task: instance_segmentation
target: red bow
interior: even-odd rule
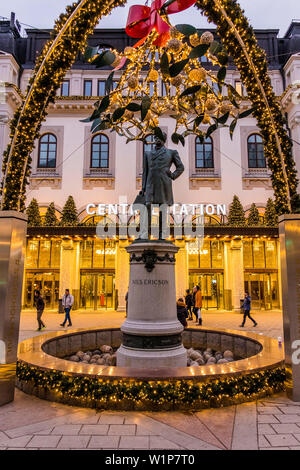
[[[170,27],[166,21],[160,16],[160,12],[166,0],[154,0],[151,5],[151,7],[140,5],[135,5],[130,7],[126,28],[126,33],[130,36],[136,38],[142,38],[142,43],[154,28],[159,33],[159,37],[155,40],[154,44],[158,46],[164,46],[168,40]],[[177,13],[186,9],[193,5],[197,0],[177,0],[165,7],[165,13],[170,14]]]

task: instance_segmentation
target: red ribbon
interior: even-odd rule
[[[142,38],[141,43],[143,43],[152,30],[155,29],[159,35],[154,44],[158,46],[164,46],[170,38],[169,33],[170,27],[166,21],[160,16],[160,11],[166,0],[154,0],[151,5],[151,7],[140,5],[135,5],[130,7],[126,28],[126,33],[133,38]],[[170,14],[177,13],[186,9],[193,5],[197,0],[177,0],[165,8],[166,14]]]

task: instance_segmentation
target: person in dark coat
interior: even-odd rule
[[[193,302],[193,298],[192,294],[191,294],[189,289],[186,290],[185,302],[186,308],[189,314],[188,320],[193,320]]]
[[[251,297],[250,297],[248,292],[246,292],[245,295],[244,301],[242,305],[242,307],[244,315],[242,325],[241,323],[240,327],[244,327],[247,317],[253,322],[255,328],[257,326],[257,322],[252,318],[250,314],[251,308]]]
[[[42,320],[42,316],[44,311],[45,305],[44,301],[39,290],[35,290],[34,295],[34,300],[36,307],[37,311],[37,315],[38,327],[37,331],[41,331],[46,328],[46,327]]]
[[[177,317],[181,324],[185,327],[188,327],[186,318],[188,317],[188,312],[185,305],[184,300],[181,298],[179,298],[177,302]]]
[[[174,203],[172,186],[172,182],[180,176],[184,171],[184,166],[177,151],[178,150],[168,149],[165,146],[167,135],[163,132],[161,138],[155,136],[154,140],[155,144],[155,150],[144,153],[143,162],[142,189],[139,195],[143,201],[144,209],[141,214],[141,225],[139,238],[144,239],[149,239],[151,234],[152,212],[152,204],[171,207]],[[167,225],[167,212],[160,209],[159,220],[159,239],[164,239],[166,234],[164,232]],[[175,167],[175,171],[170,171],[173,164]]]

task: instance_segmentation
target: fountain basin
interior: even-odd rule
[[[93,328],[50,333],[23,341],[19,346],[17,387],[27,393],[49,400],[72,405],[108,409],[139,410],[199,409],[209,407],[229,405],[253,400],[273,393],[283,389],[285,380],[283,347],[279,346],[277,340],[252,333],[208,328],[188,328],[182,333],[183,343],[186,348],[204,349],[210,348],[224,352],[229,349],[241,359],[230,363],[188,367],[156,368],[149,369],[106,366],[73,362],[63,359],[79,350],[86,351],[96,349],[101,345],[106,344],[116,348],[120,346],[122,341],[122,334],[119,328]]]

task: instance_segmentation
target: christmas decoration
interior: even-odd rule
[[[113,8],[125,4],[125,0],[79,0],[66,8],[66,13],[61,15],[55,26],[51,39],[46,45],[37,60],[36,66],[23,102],[16,112],[11,122],[10,142],[4,154],[3,163],[2,199],[1,206],[2,210],[25,210],[25,194],[31,167],[31,155],[35,141],[39,136],[41,123],[46,116],[48,103],[55,101],[56,93],[67,71],[71,66],[80,52],[84,52],[88,36],[92,34],[94,28],[101,17],[108,15]],[[216,60],[221,64],[227,61],[227,53],[229,53],[241,75],[254,109],[253,114],[256,119],[265,143],[265,152],[272,175],[272,183],[275,195],[275,205],[278,214],[297,211],[300,199],[297,195],[297,177],[292,152],[292,143],[285,128],[285,121],[272,88],[268,72],[265,52],[259,47],[253,31],[237,2],[233,0],[199,0],[195,5],[208,17],[208,21],[216,23],[217,33],[226,49],[225,58],[222,50],[216,52]],[[228,97],[232,104],[239,104],[234,89],[228,87]],[[181,39],[181,35],[165,22],[168,27],[168,37]],[[213,38],[206,34],[202,39],[203,43],[195,47],[207,46],[211,47],[213,43],[205,44]],[[196,126],[212,120],[204,114],[204,118],[197,116]],[[143,113],[147,116],[149,101],[145,99],[143,103]],[[230,133],[234,130],[237,120],[233,119],[230,125]],[[182,142],[182,136],[174,134],[173,141]],[[187,38],[196,34],[196,29],[183,36]],[[160,13],[164,16],[164,4]],[[131,56],[127,49],[125,56]],[[161,16],[156,9],[155,15]],[[151,34],[157,34],[155,28]],[[115,57],[110,63],[114,63]]]
[[[246,225],[246,221],[244,212],[243,207],[238,197],[239,196],[234,195],[232,204],[230,206],[228,217],[228,225],[238,227],[244,226]]]
[[[34,227],[41,226],[42,224],[42,219],[40,214],[39,207],[37,200],[33,198],[26,210],[26,212],[28,219],[28,225]]]
[[[63,226],[75,226],[79,224],[78,214],[74,200],[72,196],[69,196],[64,206],[62,213],[62,217],[60,223]]]
[[[271,199],[273,198],[269,198],[266,205],[264,217],[264,224],[269,227],[274,227],[278,226],[278,218],[273,200]]]
[[[103,379],[92,376],[87,377],[73,376],[65,372],[41,370],[22,362],[17,362],[17,376],[19,383],[29,384],[33,387],[37,387],[46,392],[56,393],[58,398],[65,403],[84,398],[86,406],[93,408],[106,408],[113,409],[124,400],[131,410],[144,404],[150,409],[159,406],[159,410],[186,407],[190,410],[194,408],[197,409],[235,404],[257,399],[264,396],[268,396],[285,389],[286,372],[284,368],[279,368],[254,373],[250,373],[237,377],[226,377],[210,381],[206,383],[191,380],[161,381],[150,381],[118,379]]]
[[[55,207],[54,202],[51,202],[47,209],[45,216],[44,222],[44,226],[56,226],[58,225],[58,221],[56,215]]]
[[[242,99],[231,85],[225,84],[226,68],[228,57],[225,51],[209,31],[200,35],[197,29],[190,25],[183,24],[170,28],[167,17],[164,15],[164,33],[160,35],[160,29],[147,28],[146,33],[140,23],[141,12],[139,7],[135,23],[132,18],[132,13],[130,9],[126,31],[136,38],[135,26],[139,25],[138,32],[146,36],[133,48],[126,47],[122,53],[112,50],[100,51],[96,48],[87,48],[85,57],[98,68],[109,65],[113,66],[117,57],[122,57],[118,69],[128,63],[117,83],[116,87],[112,88],[115,68],[106,81],[107,96],[95,104],[95,110],[89,118],[83,120],[83,122],[92,122],[92,133],[105,129],[113,129],[120,135],[126,137],[127,142],[134,140],[145,140],[149,134],[162,135],[159,125],[159,118],[169,114],[174,120],[174,127],[171,137],[173,143],[184,145],[186,137],[190,134],[195,134],[203,141],[220,126],[228,126],[227,122],[230,118],[237,119],[251,115],[252,109],[240,113],[239,104]],[[204,56],[215,66],[214,72],[207,71],[200,63]],[[221,92],[224,87],[229,89],[233,105]],[[212,123],[212,125],[206,129],[202,126]],[[188,37],[191,45],[197,43],[195,47],[189,46]],[[217,59],[222,52],[222,61]],[[229,129],[232,136],[233,129]]]
[[[250,226],[257,226],[261,225],[260,219],[259,212],[255,203],[254,202],[251,206],[247,220],[247,225]]]

